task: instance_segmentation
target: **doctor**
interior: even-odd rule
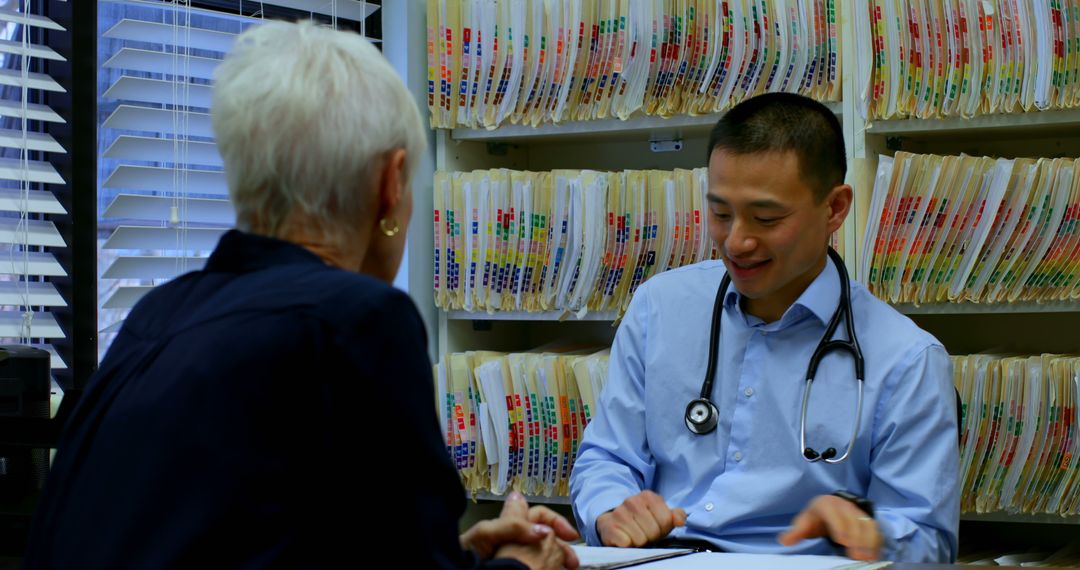
[[[940,342],[853,281],[845,289],[846,269],[828,251],[829,236],[839,229],[852,204],[852,188],[844,183],[846,164],[841,127],[834,114],[818,102],[793,94],[765,94],[736,105],[716,124],[709,142],[708,228],[724,257],[662,273],[639,287],[616,335],[599,413],[586,431],[570,483],[574,512],[589,543],[624,547],[698,541],[728,552],[839,554],[862,560],[886,559],[913,562],[948,562],[956,558],[959,507],[957,432],[951,362]],[[819,345],[832,340],[856,343],[820,354]]]

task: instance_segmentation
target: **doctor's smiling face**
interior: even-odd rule
[[[744,310],[768,322],[777,321],[825,267],[828,237],[840,227],[851,205],[852,187],[843,184],[815,191],[803,176],[798,156],[794,151],[769,151],[740,154],[718,147],[711,154],[709,162],[708,220],[711,237],[717,243],[734,287],[746,298]]]

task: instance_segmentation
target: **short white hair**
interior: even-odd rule
[[[310,23],[269,22],[252,27],[239,36],[233,48],[216,71],[211,114],[216,140],[224,165],[239,229],[276,237],[283,237],[285,221],[294,212],[307,216],[328,240],[347,240],[366,211],[374,181],[387,153],[400,148],[406,150],[406,175],[425,148],[424,128],[415,101],[392,67],[372,44],[354,32],[337,31]]]

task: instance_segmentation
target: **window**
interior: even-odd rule
[[[379,3],[350,0],[277,0],[269,1],[209,0],[188,4],[168,0],[113,0],[100,3],[99,23],[100,165],[98,185],[100,294],[99,352],[101,356],[131,307],[152,288],[188,271],[200,269],[221,235],[234,224],[234,213],[227,199],[227,186],[211,129],[209,111],[213,71],[240,32],[266,18],[281,19],[312,18],[342,29],[353,29],[377,40],[381,35]]]
[[[76,57],[74,23],[78,10],[94,12],[92,6],[45,2],[40,0],[0,0],[0,342],[30,344],[49,350],[55,378],[66,387],[73,382],[71,371],[77,345],[93,346],[93,330],[78,332],[80,318],[73,310],[77,280],[75,266],[78,261],[77,231],[93,227],[92,213],[80,221],[76,215],[80,209],[75,188],[86,179],[77,175],[75,155],[92,158],[93,146],[79,143],[75,128],[82,123],[77,110],[93,104],[92,98],[80,104],[76,99],[78,79],[78,67],[72,60]],[[95,281],[77,283],[92,292]]]

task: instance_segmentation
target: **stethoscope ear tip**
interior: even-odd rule
[[[830,447],[820,454],[810,447],[806,447],[803,451],[803,455],[808,461],[815,462],[821,460],[827,461],[837,456],[837,448]]]

